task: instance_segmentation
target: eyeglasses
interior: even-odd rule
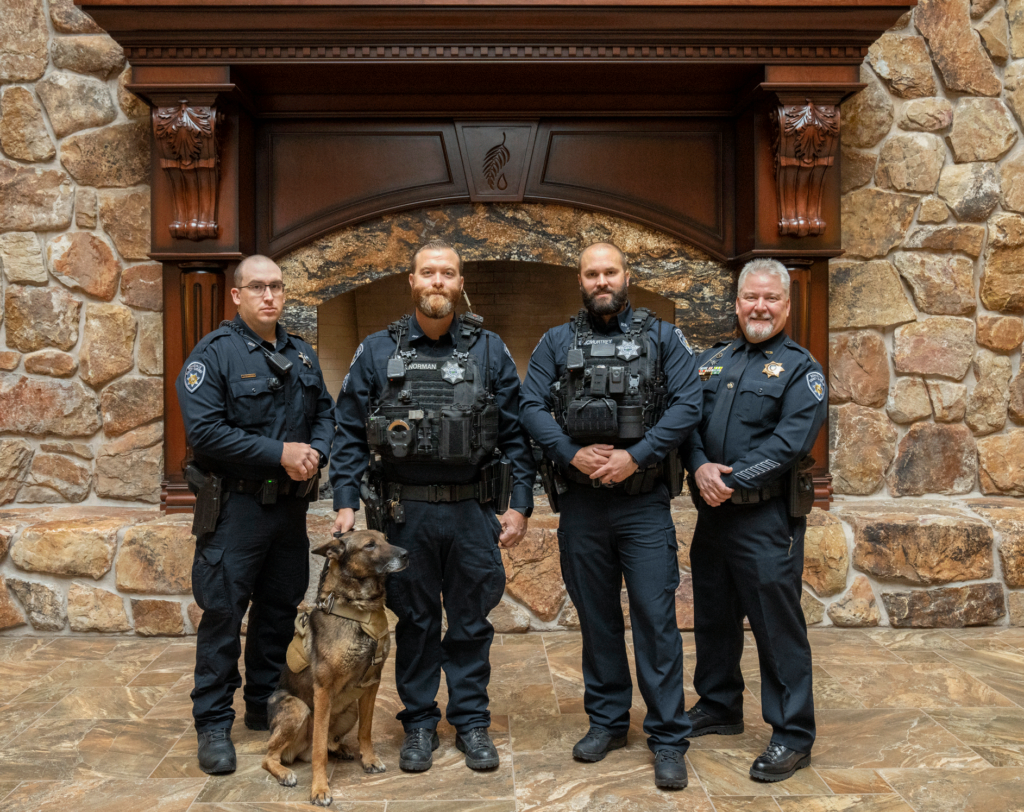
[[[286,286],[280,282],[274,282],[269,284],[261,283],[253,283],[249,285],[243,286],[239,289],[248,289],[257,297],[263,296],[268,287],[273,295],[276,296],[283,294]]]

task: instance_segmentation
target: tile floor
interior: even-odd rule
[[[499,636],[492,651],[492,730],[503,761],[494,772],[473,773],[465,767],[448,725],[440,726],[441,744],[429,773],[404,774],[397,767],[401,735],[391,669],[386,670],[375,721],[377,751],[389,768],[385,774],[364,775],[357,762],[331,761],[334,808],[346,812],[514,812],[518,810],[760,812],[1007,812],[1024,809],[1024,627],[938,631],[812,630],[818,733],[812,767],[777,785],[752,782],[747,774],[750,761],[762,750],[770,735],[759,716],[756,654],[749,646],[743,664],[751,697],[746,709],[746,733],[732,737],[709,736],[694,740],[687,756],[691,785],[684,792],[661,792],[653,786],[651,758],[640,731],[644,704],[637,695],[630,744],[597,764],[574,763],[568,752],[588,726],[583,712],[579,635],[568,633]],[[239,770],[231,776],[207,777],[198,770],[189,701],[194,644],[188,640],[66,637],[0,637],[0,808],[6,812],[64,809],[80,812],[277,812],[308,807],[310,767],[299,766],[297,788],[280,787],[259,767],[268,735],[235,726]],[[693,639],[685,632],[688,703],[692,701]]]

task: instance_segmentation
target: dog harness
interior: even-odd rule
[[[375,641],[376,645],[373,659],[361,683],[350,690],[355,699],[367,687],[379,682],[383,663],[388,651],[389,631],[387,618],[383,608],[373,612],[358,609],[348,603],[337,603],[335,595],[331,593],[325,598],[318,599],[314,609],[339,617],[358,622],[363,632]],[[294,673],[299,673],[310,666],[309,655],[310,638],[309,634],[310,612],[299,612],[294,623],[295,633],[286,653],[286,661],[289,669]]]

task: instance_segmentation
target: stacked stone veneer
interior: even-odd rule
[[[837,499],[831,513],[812,513],[805,552],[804,610],[809,622],[849,626],[948,626],[1009,622],[1024,626],[1024,501],[1024,408],[1024,384],[1020,370],[1024,298],[1024,0],[920,0],[919,5],[873,47],[862,71],[868,88],[843,107],[843,238],[848,254],[831,266],[831,452]],[[189,516],[162,516],[156,508],[162,471],[161,285],[159,264],[145,262],[149,244],[148,109],[124,89],[130,75],[120,48],[67,0],[0,0],[0,629],[178,635],[194,631],[200,613],[191,598]],[[524,542],[503,554],[509,579],[504,601],[491,617],[500,632],[576,627],[577,621],[560,576],[554,517],[540,507]],[[475,231],[491,235],[490,221],[503,225],[485,244],[503,253],[469,258],[572,263],[555,250],[593,227],[635,246],[598,216],[551,207],[459,208],[427,219],[445,224],[469,216]],[[718,273],[696,254],[675,266],[663,258],[637,268],[642,284],[674,299],[691,336],[725,331],[728,303],[705,312],[686,308],[689,285]],[[352,286],[346,274],[367,258],[367,282],[387,261],[387,250],[370,258],[365,223],[353,230],[359,249],[318,242],[292,254],[291,265],[310,257],[307,282],[328,271],[341,290]],[[693,624],[688,549],[695,519],[684,498],[675,507],[681,575],[676,614],[683,629]],[[326,538],[330,508],[322,502],[310,513],[310,537]]]
[[[121,48],[68,0],[0,0],[0,369],[0,505],[108,505],[158,502],[162,468],[162,290],[160,265],[146,261],[150,243],[149,130],[148,107],[124,88],[131,75]],[[74,578],[104,578],[120,541],[119,567],[134,540],[122,532],[116,509],[111,518],[90,518],[88,531],[73,522],[62,532],[26,536],[5,516],[0,523],[0,615],[9,615],[15,595],[38,629],[63,629],[65,610],[82,602],[85,588]],[[131,628],[120,609],[121,618],[102,625],[110,630]],[[27,521],[47,511],[28,507]],[[79,560],[79,544],[88,547],[86,558]],[[146,627],[136,611],[136,628]],[[18,541],[8,550],[12,530]]]

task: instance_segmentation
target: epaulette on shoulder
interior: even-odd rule
[[[230,322],[222,322],[218,327],[203,336],[197,344],[193,351],[203,348],[216,340],[232,335],[233,331],[230,326]]]
[[[784,343],[787,348],[796,350],[806,356],[813,358],[809,350],[798,343],[789,336],[787,334]]]

